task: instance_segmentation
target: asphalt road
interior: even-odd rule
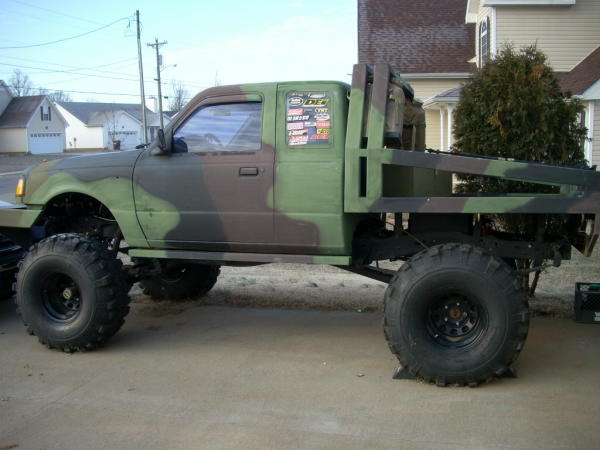
[[[383,339],[379,314],[258,309],[143,302],[135,302],[123,330],[101,351],[69,355],[43,348],[34,337],[27,336],[9,301],[0,303],[0,448],[47,449],[79,448],[102,449],[122,448],[129,449],[199,448],[222,449],[326,448],[331,449],[446,449],[457,448],[585,449],[598,448],[600,407],[600,326],[580,325],[564,319],[534,318],[527,344],[516,365],[520,378],[504,379],[476,388],[439,387],[410,380],[391,380],[396,364]]]
[[[87,154],[99,153],[100,152],[71,153],[30,155],[12,154],[4,154],[0,155],[0,200],[14,202],[14,192],[19,175],[15,172],[21,171],[30,166],[36,165],[43,161],[65,158]]]
[[[0,200],[1,200],[13,203],[15,200],[14,192],[19,176],[18,174],[14,175],[0,175]]]

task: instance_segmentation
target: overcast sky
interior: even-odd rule
[[[0,48],[0,79],[8,81],[14,69],[18,68],[27,74],[35,86],[53,90],[78,91],[68,93],[76,101],[135,102],[139,92],[134,13],[139,8],[142,26],[143,59],[147,96],[156,95],[156,77],[155,54],[146,44],[156,38],[169,43],[160,49],[164,59],[163,94],[170,93],[170,80],[180,80],[192,94],[215,84],[216,79],[222,84],[269,81],[319,79],[350,80],[348,75],[357,59],[357,33],[356,0],[300,1],[187,0],[134,2],[111,0],[92,2],[80,1],[0,0]],[[9,48],[49,42],[88,32],[122,18],[126,18],[103,30],[78,38],[54,44],[27,48]]]

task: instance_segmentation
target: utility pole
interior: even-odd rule
[[[161,77],[160,73],[161,59],[159,52],[159,47],[166,44],[169,42],[165,41],[159,43],[156,37],[154,43],[148,43],[147,45],[151,47],[155,48],[156,52],[157,68],[157,78],[156,80],[158,84],[158,90],[159,110],[160,128],[164,130],[163,115],[162,101],[161,82]]]
[[[140,27],[139,14],[139,10],[136,10],[137,34],[138,57],[139,65],[140,88],[141,104],[141,112],[143,132],[143,144],[148,143],[147,134],[147,128],[145,100],[144,80],[143,75],[143,69],[141,47]]]

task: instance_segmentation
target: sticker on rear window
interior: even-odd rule
[[[330,111],[330,98],[326,92],[314,92],[306,91],[304,92],[293,92],[287,95],[287,123],[286,130],[288,135],[287,140],[288,145],[296,147],[301,146],[305,146],[313,144],[326,145],[330,143],[332,129]]]

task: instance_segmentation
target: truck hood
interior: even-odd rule
[[[132,168],[143,149],[118,152],[112,152],[97,154],[71,157],[59,160],[59,162],[53,166],[52,170],[94,169],[108,168],[127,167]]]
[[[25,195],[22,202],[26,204],[44,204],[52,195],[61,193],[62,190],[77,192],[91,192],[101,188],[94,182],[102,182],[102,189],[107,189],[109,185],[113,185],[118,180],[131,180],[135,163],[137,159],[145,149],[72,157],[59,160],[54,160],[42,163],[25,171],[24,176],[26,180]]]

